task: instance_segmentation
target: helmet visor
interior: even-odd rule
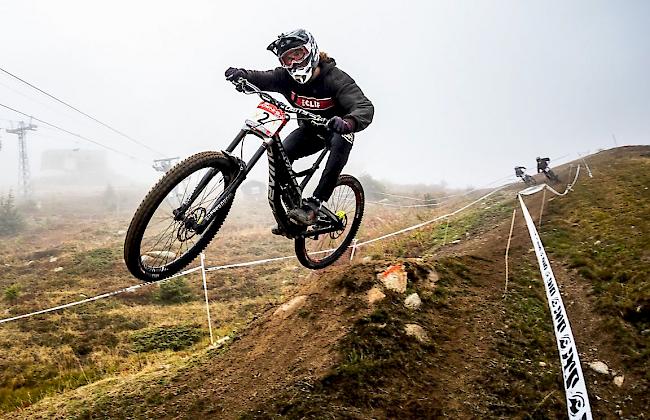
[[[306,46],[302,45],[288,50],[283,53],[279,58],[281,65],[285,68],[291,68],[298,64],[302,63],[308,58],[310,53]]]

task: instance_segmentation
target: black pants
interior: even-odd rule
[[[304,125],[295,130],[288,135],[283,142],[284,148],[289,158],[292,163],[296,160],[316,153],[326,147],[327,140],[331,144],[330,153],[320,180],[314,192],[314,197],[322,201],[327,201],[330,197],[336,185],[337,180],[343,168],[347,162],[352,146],[352,139],[349,140],[339,134],[330,132],[307,125]]]

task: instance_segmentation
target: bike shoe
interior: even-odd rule
[[[298,224],[306,226],[313,225],[317,220],[320,207],[320,200],[312,197],[308,199],[304,200],[304,204],[299,208],[293,209],[287,213],[287,216],[293,221]]]
[[[283,236],[289,239],[294,239],[294,236],[288,233],[281,228],[276,224],[276,225],[271,228],[271,233],[275,235],[282,236]]]
[[[271,229],[271,233],[275,235],[277,235],[284,236],[285,234],[284,230],[280,228],[278,224],[275,224]]]

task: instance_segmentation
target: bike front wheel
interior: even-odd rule
[[[320,269],[328,266],[335,262],[347,250],[358,230],[362,220],[365,201],[363,187],[357,179],[349,175],[341,175],[329,200],[322,204],[342,221],[343,228],[337,231],[313,236],[307,235],[295,238],[295,250],[297,258],[303,266],[312,269]]]
[[[196,223],[200,223],[217,199],[234,178],[234,170],[229,159],[219,152],[202,152],[189,157],[168,171],[149,192],[136,211],[127,232],[124,247],[124,257],[127,268],[137,278],[144,281],[153,281],[162,279],[177,273],[187,265],[208,245],[223,223],[230,209],[234,196],[234,192],[216,213],[211,223],[200,233],[195,230]],[[173,213],[195,193],[196,197],[180,218]]]

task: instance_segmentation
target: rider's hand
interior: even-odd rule
[[[355,124],[354,121],[348,118],[342,118],[338,116],[333,116],[327,123],[327,127],[333,131],[340,134],[346,134],[351,133],[354,129]]]
[[[240,68],[236,68],[230,67],[225,71],[225,76],[228,81],[234,81],[238,80],[238,79],[246,76],[246,70]]]

